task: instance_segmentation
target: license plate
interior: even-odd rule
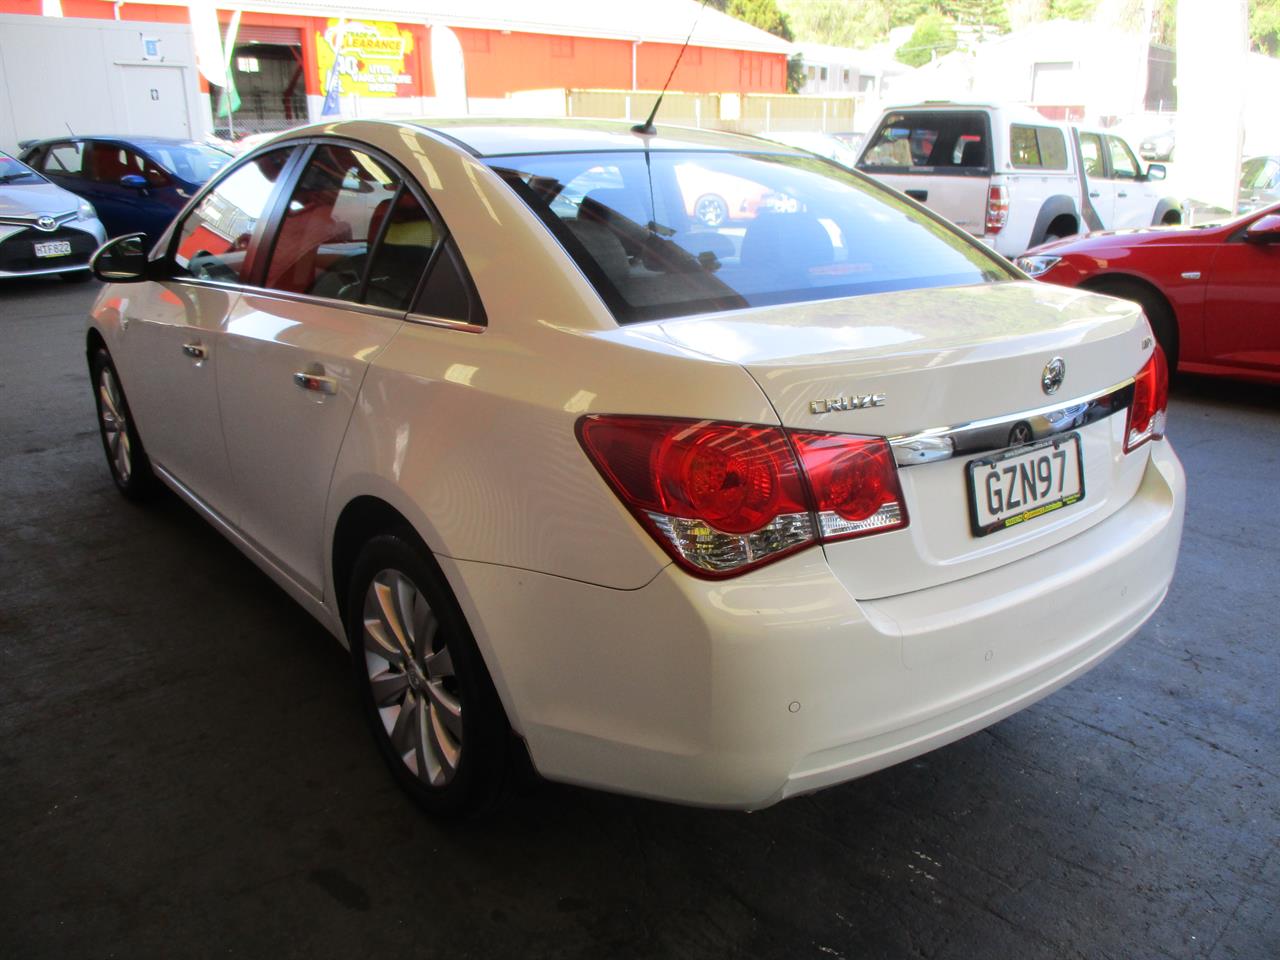
[[[977,537],[1012,527],[1071,505],[1081,500],[1085,494],[1082,457],[1079,434],[1071,433],[968,462],[968,472],[972,530]]]
[[[43,242],[34,242],[34,256],[43,258],[64,256],[72,254],[72,250],[70,241],[45,241]]]

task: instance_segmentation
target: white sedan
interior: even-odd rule
[[[1184,510],[1184,473],[1164,433],[1167,380],[1162,356],[1138,307],[1122,300],[1033,282],[958,230],[875,182],[789,147],[731,135],[667,128],[646,137],[621,124],[471,121],[342,122],[298,129],[242,158],[207,185],[148,253],[136,237],[103,246],[94,269],[105,280],[86,337],[107,460],[120,491],[141,500],[163,485],[192,505],[346,645],[376,739],[400,783],[432,812],[457,813],[490,801],[522,750],[545,778],[712,807],[757,808],[882,768],[952,741],[1025,707],[1089,669],[1139,629],[1164,598],[1175,567]],[[708,227],[681,188],[693,166],[699,182],[749,181],[780,202],[744,222]]]

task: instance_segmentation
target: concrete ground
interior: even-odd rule
[[[460,825],[432,822],[395,789],[361,721],[338,646],[248,562],[175,498],[141,510],[117,496],[102,459],[82,350],[83,319],[96,285],[6,281],[0,289],[0,958],[239,957],[899,958],[1274,958],[1280,955],[1280,769],[1277,571],[1280,567],[1280,390],[1196,379],[1176,388],[1169,428],[1190,475],[1190,505],[1178,575],[1167,602],[1137,637],[1096,670],[1032,708],[960,743],[864,779],[751,815],[680,808],[550,784],[537,785],[489,818]]]

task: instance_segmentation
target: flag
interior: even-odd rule
[[[241,16],[241,12],[237,10],[233,12],[224,42],[223,59],[226,75],[226,82],[218,112],[218,116],[228,116],[240,107],[241,101],[236,89],[232,64],[235,43]]]
[[[342,56],[343,43],[345,32],[345,20],[340,20],[331,44],[333,48],[334,60],[328,75],[324,101],[321,112],[321,116],[340,116],[340,74],[339,69]]]

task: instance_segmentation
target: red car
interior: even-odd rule
[[[1280,383],[1280,205],[1273,205],[1227,222],[1201,227],[1177,227],[1107,232],[1046,243],[1017,258],[1016,264],[1034,278],[1126,298],[1141,304],[1173,370]]]

